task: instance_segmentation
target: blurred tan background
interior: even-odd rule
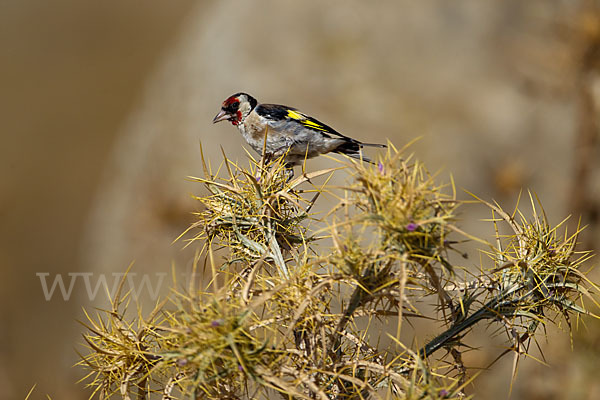
[[[291,105],[316,116],[347,135],[371,142],[390,140],[399,147],[416,136],[423,137],[412,149],[433,171],[443,169],[443,177],[453,174],[457,185],[511,209],[522,187],[538,193],[553,224],[570,214],[581,215],[589,227],[581,247],[599,249],[600,159],[598,148],[598,106],[600,99],[600,10],[594,1],[491,0],[435,1],[430,2],[330,0],[280,1],[146,1],[4,0],[0,2],[0,124],[2,135],[0,150],[0,265],[5,273],[0,282],[0,399],[20,399],[37,382],[34,398],[83,399],[91,394],[79,380],[83,375],[81,368],[72,368],[81,347],[81,308],[102,305],[101,294],[92,302],[81,281],[75,281],[69,301],[56,294],[46,301],[38,273],[49,273],[48,282],[61,273],[68,285],[69,273],[114,276],[135,260],[134,272],[158,279],[159,274],[188,267],[194,251],[170,242],[191,222],[195,205],[188,195],[200,189],[184,177],[201,174],[199,141],[214,164],[220,162],[220,145],[231,158],[245,162],[241,136],[229,124],[210,124],[223,99],[238,91],[247,91],[262,101]],[[544,353],[550,368],[526,359],[520,366],[512,397],[532,399],[600,399],[600,386],[596,378],[600,349],[600,326],[586,319],[587,328],[576,334],[572,353],[567,333],[552,334]],[[481,377],[470,391],[482,398],[508,398],[511,362],[507,358]],[[473,220],[487,215],[464,209],[465,227],[476,233],[486,226]],[[473,365],[485,368],[502,349],[498,346],[472,359]],[[308,165],[315,169],[333,164],[329,159],[317,159]],[[486,332],[482,331],[478,344],[485,345]],[[478,266],[477,256],[468,262]]]

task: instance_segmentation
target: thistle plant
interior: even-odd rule
[[[462,361],[462,353],[469,349],[469,333],[476,324],[495,325],[510,345],[497,357],[512,354],[516,364],[545,333],[550,324],[564,324],[569,331],[580,317],[593,314],[586,307],[590,302],[596,305],[597,286],[588,280],[581,267],[592,255],[576,249],[578,231],[569,234],[563,223],[551,227],[535,196],[530,195],[531,213],[505,211],[498,205],[473,196],[470,202],[458,202],[453,184],[440,184],[419,161],[390,145],[387,153],[375,164],[349,160],[343,167],[302,174],[290,180],[283,159],[251,161],[247,168],[225,158],[217,172],[204,163],[204,177],[193,179],[204,186],[207,194],[196,197],[201,205],[195,222],[180,238],[199,248],[194,269],[205,278],[200,284],[192,279],[182,287],[174,282],[172,293],[145,317],[126,318],[129,295],[119,290],[109,311],[87,318],[86,349],[80,364],[90,370],[86,382],[100,398],[114,398],[291,399],[467,399],[469,385],[476,377]],[[468,234],[458,227],[457,208],[478,205],[489,208],[495,238],[490,241]],[[466,242],[480,246],[480,265],[472,265],[462,249]],[[420,332],[412,326],[415,320],[436,321],[435,331]],[[348,183],[340,186],[330,184],[333,174],[345,174]],[[313,212],[313,205],[323,201],[334,205],[319,213]]]

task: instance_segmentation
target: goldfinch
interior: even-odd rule
[[[261,155],[265,146],[265,154],[269,157],[277,157],[287,154],[285,161],[289,168],[300,164],[306,159],[330,152],[344,154],[354,158],[370,162],[368,158],[362,156],[361,151],[362,146],[385,147],[387,145],[364,143],[341,134],[332,128],[294,108],[275,104],[261,104],[249,94],[240,92],[229,97],[223,102],[220,112],[213,118],[213,123],[227,120],[237,127],[248,144]],[[265,145],[265,131],[267,136]]]

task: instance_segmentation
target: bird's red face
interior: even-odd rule
[[[222,105],[220,112],[217,114],[213,120],[213,124],[224,120],[229,120],[233,125],[237,125],[241,122],[243,114],[240,108],[241,101],[240,96],[234,95],[225,100]]]

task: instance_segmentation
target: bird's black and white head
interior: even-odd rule
[[[243,122],[248,115],[257,105],[257,100],[248,94],[240,92],[229,97],[223,103],[220,111],[213,120],[213,124],[225,120],[229,120],[234,125],[238,125]]]

